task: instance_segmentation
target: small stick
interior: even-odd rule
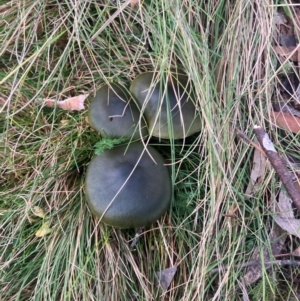
[[[280,265],[278,266],[300,266],[300,261],[286,260],[276,260],[272,261],[263,262],[264,266]],[[233,266],[233,268],[237,269],[246,268],[252,266],[257,266],[262,264],[262,262],[258,260],[251,260],[251,261]],[[210,274],[214,274],[222,271],[226,271],[230,269],[232,267],[226,266],[223,267],[215,268],[211,270],[210,269]]]
[[[139,228],[129,247],[131,249],[133,249],[136,245],[139,239],[139,238],[143,232],[144,228],[145,227],[140,227],[142,228]]]
[[[289,195],[299,211],[300,211],[300,194],[292,178],[291,174],[286,167],[275,148],[268,135],[262,127],[258,126],[254,126],[254,132],[259,142],[266,154],[272,165],[279,177],[286,189]]]
[[[259,146],[255,143],[243,132],[239,129],[236,129],[237,135],[251,145],[261,152],[265,157],[267,157],[265,153],[260,146]]]

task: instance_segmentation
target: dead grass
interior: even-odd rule
[[[129,6],[118,12],[121,3],[110,1],[12,1],[0,6],[0,206],[1,255],[0,289],[2,300],[242,300],[240,282],[244,271],[233,266],[248,261],[255,246],[261,250],[270,244],[268,237],[270,215],[267,209],[267,194],[276,190],[277,183],[273,173],[262,181],[261,190],[249,200],[244,193],[248,183],[251,167],[252,147],[236,138],[236,130],[241,129],[253,140],[253,124],[261,125],[277,138],[273,125],[269,121],[268,113],[278,73],[272,43],[276,6],[262,1],[146,1],[131,10]],[[203,130],[197,136],[186,140],[184,148],[175,141],[170,142],[172,150],[172,176],[175,192],[171,207],[167,214],[143,233],[135,250],[128,249],[135,230],[116,230],[102,224],[91,215],[86,205],[83,183],[86,169],[99,137],[89,126],[86,119],[86,112],[68,112],[51,108],[42,108],[37,99],[54,97],[62,99],[80,94],[92,94],[104,82],[119,82],[126,85],[141,72],[156,70],[168,70],[179,65],[193,81],[198,98],[199,111],[203,119]],[[155,272],[176,265],[178,269],[169,289],[163,292],[157,285]],[[272,296],[280,296],[278,291],[289,286],[285,273],[278,272],[281,283],[272,291]],[[35,235],[44,223],[49,223],[52,232],[40,238]],[[259,296],[260,300],[270,300],[267,290],[249,291],[252,297]],[[46,213],[43,219],[33,214],[36,205]],[[263,283],[272,281],[271,276],[266,272],[262,277]],[[220,267],[220,272],[212,275],[209,270]],[[166,147],[158,146],[164,154],[169,153]],[[112,20],[114,12],[120,13]],[[125,33],[126,25],[131,30]]]

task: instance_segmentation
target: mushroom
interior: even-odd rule
[[[171,180],[168,168],[164,164],[164,159],[153,147],[149,146],[145,147],[142,143],[134,142],[128,146],[124,145],[108,150],[92,158],[87,170],[85,182],[85,187],[88,204],[92,212],[99,217],[106,224],[119,228],[132,228],[146,226],[158,219],[168,209],[172,195]]]
[[[131,98],[125,88],[115,84],[111,84],[110,86],[106,85],[102,86],[97,92],[95,96],[91,101],[88,112],[88,116],[91,127],[100,132],[102,137],[118,138],[123,137],[137,139],[147,136],[148,134],[144,119],[140,117],[141,113],[133,100],[127,101]],[[139,124],[141,128],[141,132],[139,132]]]
[[[201,127],[201,122],[200,117],[195,105],[195,96],[193,92],[187,76],[186,75],[177,73],[169,74],[164,73],[162,76],[162,81],[155,83],[158,73],[152,72],[146,72],[136,77],[132,82],[130,87],[130,91],[138,103],[145,117],[148,127],[149,132],[152,136],[169,139],[170,138],[181,139],[200,131]]]

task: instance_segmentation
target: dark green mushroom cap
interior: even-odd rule
[[[85,188],[88,204],[92,212],[96,215],[101,218],[104,223],[119,228],[135,228],[149,225],[158,219],[168,209],[172,194],[171,181],[170,175],[168,169],[164,164],[164,159],[154,148],[147,146],[146,152],[142,143],[136,142],[126,146],[121,146],[105,151],[102,154],[94,156],[88,167],[85,182]]]
[[[98,131],[102,137],[118,138],[123,137],[137,139],[148,135],[147,129],[143,118],[140,118],[141,114],[133,100],[130,100],[130,97],[125,88],[115,84],[111,84],[110,86],[106,85],[102,86],[96,93],[95,97],[91,101],[88,112],[88,116],[91,127]],[[139,130],[139,123],[141,127],[141,137]]]
[[[149,133],[156,137],[170,139],[168,138],[181,139],[200,131],[201,127],[201,122],[200,117],[195,105],[196,100],[187,76],[182,74],[163,74],[163,79],[154,85],[155,78],[159,74],[152,72],[146,72],[136,77],[132,82],[130,87],[130,91],[138,103],[145,117],[148,127]]]

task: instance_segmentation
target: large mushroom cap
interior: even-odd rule
[[[85,187],[88,204],[92,212],[97,216],[102,217],[102,221],[107,224],[119,228],[132,228],[145,226],[150,224],[156,220],[168,209],[171,198],[171,180],[169,172],[167,168],[164,164],[164,158],[153,148],[148,146],[146,152],[142,143],[136,142],[128,146],[121,146],[105,151],[101,154],[94,157],[88,166],[85,183]]]
[[[132,82],[130,87],[130,91],[139,104],[142,112],[143,112],[148,125],[149,133],[156,137],[170,139],[168,138],[181,139],[200,131],[201,127],[201,122],[200,117],[195,105],[195,98],[191,86],[188,81],[188,77],[182,74],[163,74],[162,80],[155,84],[154,83],[158,74],[154,72],[146,72],[136,77]]]
[[[125,88],[112,83],[110,86],[106,85],[102,86],[97,92],[95,96],[91,101],[88,113],[90,125],[101,134],[102,137],[118,138],[123,137],[137,139],[141,136],[144,137],[148,134],[144,120],[140,116],[140,112],[136,105],[130,97]],[[139,131],[139,123],[141,127],[141,135]]]

